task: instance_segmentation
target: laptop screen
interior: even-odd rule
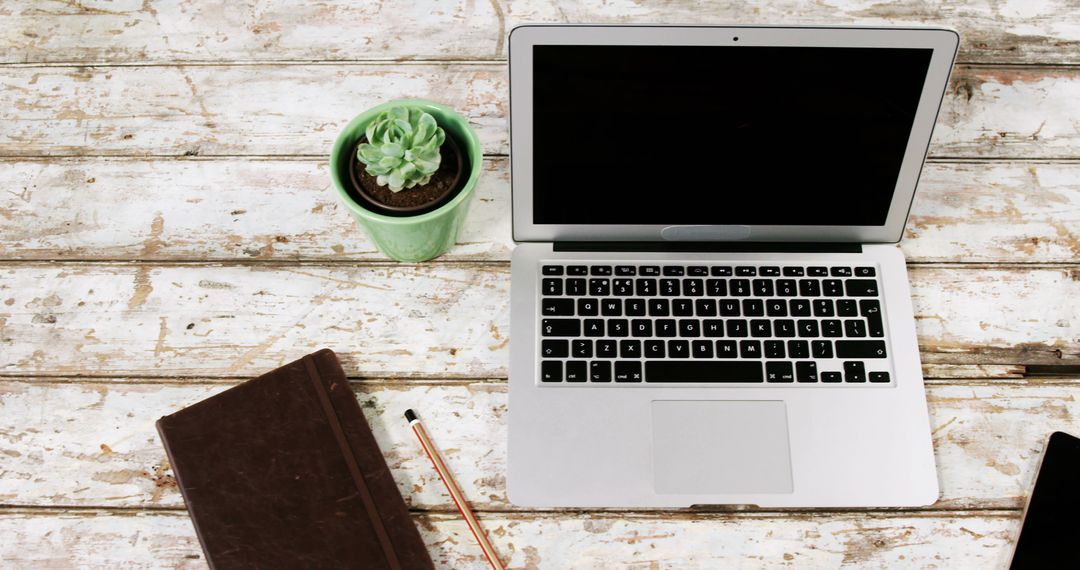
[[[533,50],[533,159],[533,211],[535,224],[788,225],[884,226],[932,55],[933,49],[820,47],[534,45]]]

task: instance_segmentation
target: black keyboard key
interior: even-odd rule
[[[590,298],[582,298],[577,300],[577,308],[579,316],[597,316],[599,313],[599,303],[596,299]],[[552,300],[556,302],[560,300]]]
[[[729,317],[732,316],[741,316],[741,305],[738,300],[730,299],[724,299],[719,302],[719,309],[720,315]]]
[[[617,296],[629,296],[634,294],[634,284],[632,279],[623,278],[621,279],[617,278],[612,280],[612,293]]]
[[[684,337],[696,337],[700,336],[700,324],[698,320],[694,319],[681,319],[679,322],[679,336]]]
[[[628,316],[645,316],[647,313],[645,300],[641,299],[625,299],[625,314]]]
[[[566,279],[565,288],[566,295],[577,296],[585,295],[587,291],[586,284],[586,280],[582,278],[570,278]]]
[[[716,319],[705,319],[702,323],[702,331],[704,336],[709,337],[720,337],[724,336],[724,325],[722,320]]]
[[[678,332],[677,329],[676,321],[672,319],[658,319],[653,323],[655,324],[656,336],[661,337],[672,337],[676,336]]]
[[[776,281],[776,293],[778,296],[789,297],[796,296],[798,293],[797,284],[795,280],[791,279],[781,279]]]
[[[660,294],[664,296],[676,296],[680,295],[680,281],[677,279],[660,279],[659,286]]]
[[[702,317],[709,317],[717,315],[717,304],[715,299],[699,299],[695,301],[695,315]]]
[[[821,381],[825,383],[838,383],[842,381],[842,377],[840,372],[830,371],[820,372]]]
[[[605,299],[600,302],[602,316],[622,316],[622,301],[618,299]]]
[[[598,276],[612,276],[612,266],[591,266],[591,275]]]
[[[759,268],[759,275],[764,276],[780,276],[780,268],[775,266],[764,266]]]
[[[729,281],[730,296],[750,296],[750,281],[746,279],[733,279]]]
[[[646,358],[663,358],[666,354],[664,341],[660,340],[646,340],[644,343],[644,353]]]
[[[563,266],[556,266],[546,265],[542,267],[542,274],[552,276],[559,276],[563,275],[564,271]]]
[[[616,362],[614,369],[616,382],[634,382],[632,383],[643,382],[641,362]]]
[[[611,362],[603,361],[592,361],[590,364],[590,380],[593,382],[611,382],[612,378],[611,373]]]
[[[760,341],[752,340],[739,341],[740,351],[740,356],[745,359],[750,358],[761,358],[761,348]]]
[[[855,300],[849,299],[840,299],[836,301],[836,308],[837,316],[846,317],[853,317],[858,316],[858,308]]]
[[[683,276],[685,273],[685,268],[681,266],[663,266],[663,276]]]
[[[636,287],[635,291],[638,296],[655,296],[657,293],[657,279],[638,279],[635,281]]]
[[[868,340],[839,340],[835,342],[837,358],[867,359],[880,358],[887,358],[886,346],[884,341]]]
[[[755,296],[764,297],[770,297],[774,295],[773,281],[769,279],[754,279],[752,282],[752,288]]]
[[[639,275],[646,276],[660,276],[660,268],[657,266],[640,266],[639,269]]]
[[[811,314],[810,300],[800,299],[793,299],[789,301],[790,316],[810,316]]]
[[[745,299],[742,303],[743,316],[764,316],[764,304],[762,300],[758,299]]]
[[[693,358],[713,358],[713,341],[703,341],[699,340],[697,341],[692,341],[691,346]]]
[[[826,279],[822,281],[822,289],[825,295],[831,297],[835,297],[844,295],[843,281],[836,279]]]
[[[581,335],[581,322],[577,319],[548,319],[542,319],[542,336],[555,337],[576,337]]]
[[[672,314],[675,316],[693,316],[694,310],[693,302],[688,299],[674,299],[672,302]]]
[[[829,273],[833,276],[846,277],[852,276],[852,269],[849,267],[832,267]]]
[[[802,267],[783,267],[783,275],[793,277],[801,277],[806,273]]]
[[[542,281],[542,294],[549,296],[558,296],[563,294],[563,280],[559,278],[544,278]]]
[[[758,383],[763,382],[762,364],[755,362],[732,362],[698,361],[679,362],[663,361],[651,361],[645,363],[646,382],[671,383],[685,382],[690,383]]]
[[[825,267],[820,267],[814,266],[816,267],[811,267],[807,268],[807,276],[828,276],[828,269]]]
[[[562,361],[542,361],[541,366],[541,378],[542,382],[562,382]]]
[[[757,275],[755,267],[744,266],[740,266],[735,268],[735,274],[739,276],[753,276]]]
[[[864,364],[862,362],[854,361],[843,362],[844,375],[845,381],[851,383],[861,383],[866,382],[866,376]]]
[[[702,296],[704,292],[704,284],[702,279],[683,279],[683,295],[688,296]]]
[[[649,316],[670,316],[670,302],[666,299],[650,299],[648,302]]]
[[[632,276],[636,275],[636,267],[632,266],[615,266],[615,275],[622,276]]]
[[[783,341],[770,340],[764,342],[764,353],[766,358],[775,359],[787,357]]]
[[[879,291],[877,281],[872,279],[851,279],[846,281],[846,291],[848,296],[855,297],[875,297],[879,295]]]
[[[799,337],[808,338],[812,338],[820,336],[818,322],[812,319],[801,319],[797,321],[797,329]]]
[[[816,364],[815,362],[810,361],[806,362],[797,362],[795,367],[796,369],[796,378],[799,383],[813,383],[818,382],[818,376]]]
[[[820,282],[815,279],[802,279],[798,281],[799,287],[799,295],[805,297],[813,297],[820,296]]]
[[[597,337],[604,336],[605,330],[604,321],[601,319],[586,319],[584,322],[584,336],[589,337]]]
[[[586,362],[582,361],[570,361],[566,363],[566,368],[565,378],[567,382],[583,382],[587,381],[587,369]]]
[[[722,340],[720,341],[716,341],[716,354],[717,358],[738,358],[738,353],[736,341],[728,340]]]
[[[676,358],[683,359],[689,357],[689,342],[681,340],[672,340],[668,342],[668,352],[669,358]]]
[[[565,340],[542,340],[541,352],[542,358],[563,358],[569,356],[569,343]]]
[[[821,321],[822,335],[824,337],[834,338],[843,336],[842,326],[840,321],[836,319],[826,319]]]
[[[542,302],[541,314],[545,316],[572,316],[574,313],[574,303],[572,299],[557,298],[544,298]]]
[[[588,269],[586,266],[576,265],[566,267],[566,274],[568,275],[583,276],[588,274]]]
[[[773,322],[774,336],[784,338],[795,337],[797,333],[795,321],[788,319],[778,319]]]
[[[710,272],[712,276],[725,277],[733,275],[733,269],[729,266],[712,266]]]
[[[876,275],[875,267],[856,267],[854,272],[855,276],[860,277],[872,277]]]
[[[629,322],[625,319],[609,319],[607,322],[607,332],[609,337],[627,337],[629,334]]]
[[[741,337],[748,337],[747,321],[740,319],[730,319],[726,321],[727,331],[727,336],[736,338]]]
[[[844,321],[844,331],[846,337],[866,337],[867,335],[865,321],[858,319],[849,319]]]
[[[791,362],[768,362],[766,365],[766,380],[769,382],[792,383],[795,379]]]
[[[772,336],[771,324],[769,320],[761,319],[755,319],[750,321],[750,328],[751,336],[758,338],[767,338]]]
[[[716,297],[727,295],[727,287],[726,280],[720,279],[708,279],[706,282],[706,290],[708,295]]]
[[[867,319],[868,331],[870,337],[884,337],[884,332],[883,323],[879,301],[865,299],[859,301],[861,315]]]
[[[620,358],[640,358],[642,355],[641,341],[637,340],[623,340],[619,342],[619,350]]]
[[[834,307],[832,299],[817,299],[812,302],[814,312],[814,316],[823,317],[829,317],[834,316]]]
[[[615,358],[617,355],[617,343],[615,340],[605,339],[597,340],[595,346],[597,358]]]
[[[593,279],[589,279],[589,294],[595,296],[602,297],[610,295],[610,279],[595,278]]]
[[[649,337],[653,336],[652,321],[647,319],[635,319],[631,321],[631,334],[635,337]]]
[[[787,307],[787,302],[782,299],[771,299],[765,302],[766,312],[768,316],[779,317],[788,316]]]
[[[571,346],[571,352],[573,357],[578,358],[591,358],[593,355],[593,341],[588,339],[580,340],[581,339],[572,341]]]
[[[890,377],[889,372],[869,372],[869,381],[872,383],[886,383],[890,382]]]
[[[708,268],[704,266],[688,266],[687,269],[687,275],[694,276],[708,276]]]
[[[832,341],[822,340],[816,340],[811,342],[812,356],[817,359],[824,359],[833,358],[833,354]]]
[[[809,344],[807,341],[797,340],[787,341],[787,346],[789,357],[795,359],[801,359],[810,358],[809,348]]]

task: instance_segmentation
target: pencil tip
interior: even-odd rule
[[[411,422],[417,419],[417,417],[415,413],[412,409],[407,409],[404,414],[406,419],[410,422]]]

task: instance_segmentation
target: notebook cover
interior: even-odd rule
[[[219,570],[238,568],[320,568],[433,569],[432,561],[400,494],[335,354],[326,348],[158,420],[157,427],[210,567]]]

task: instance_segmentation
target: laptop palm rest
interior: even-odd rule
[[[652,408],[654,488],[659,494],[765,494],[793,492],[792,475],[785,404],[781,401],[653,401]]]

